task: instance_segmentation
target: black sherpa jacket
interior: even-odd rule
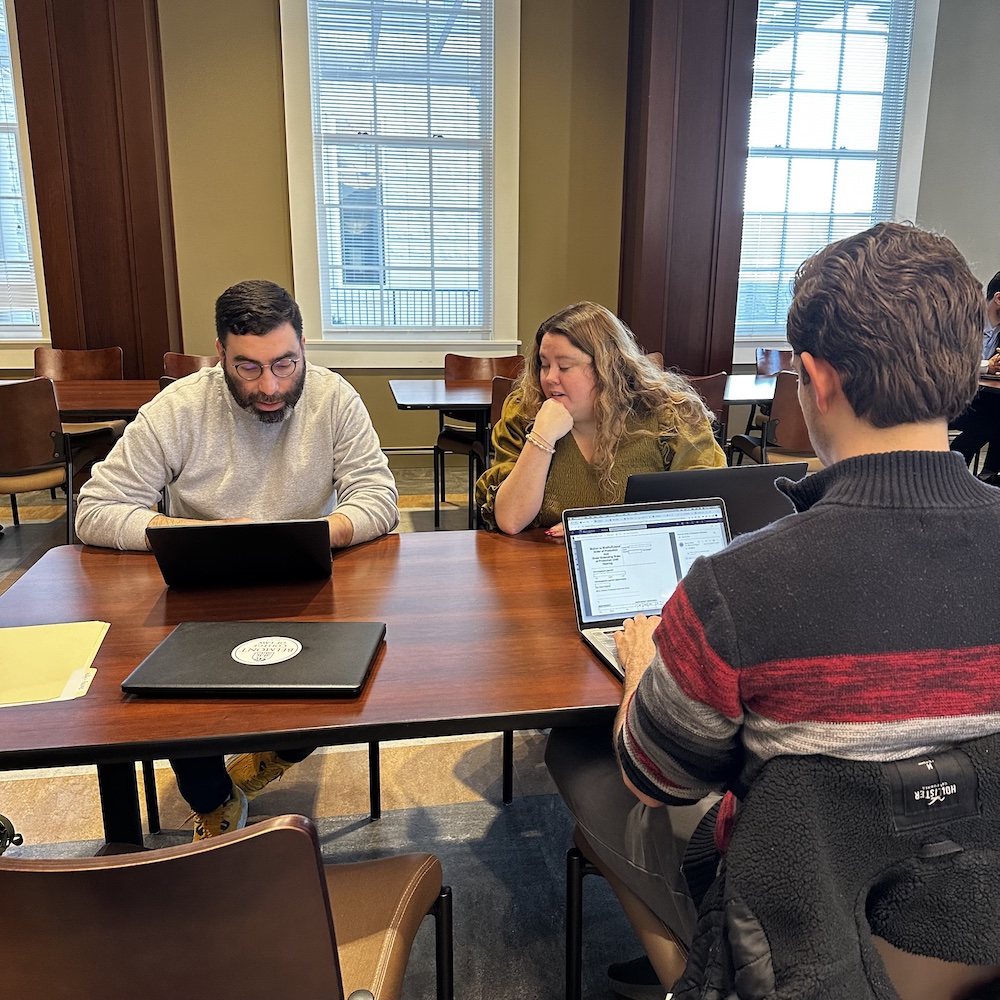
[[[876,934],[904,951],[971,964],[1000,964],[1000,734],[968,742],[955,749],[889,763],[849,761],[825,757],[778,757],[766,764],[741,805],[733,835],[719,875],[702,904],[686,972],[673,991],[674,1000],[898,1000],[871,939]]]

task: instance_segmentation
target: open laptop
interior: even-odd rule
[[[629,477],[626,487],[625,503],[635,503],[668,500],[682,500],[703,497],[721,497],[724,501],[731,531],[734,536],[758,529],[795,511],[791,501],[774,486],[776,479],[783,477],[798,481],[806,475],[808,464],[794,463],[748,465],[710,469],[674,471],[637,474]]]
[[[224,524],[170,525],[146,528],[146,535],[165,582],[172,587],[192,587],[260,584],[330,578],[332,570],[329,524],[325,519]]]
[[[623,675],[613,637],[625,619],[637,614],[658,615],[671,593],[697,557],[714,553],[727,546],[730,538],[725,505],[720,498],[713,498],[566,510],[562,517],[579,631],[585,641],[620,679]]]
[[[146,657],[121,685],[124,692],[138,695],[180,697],[278,697],[284,696],[357,697],[383,644],[387,626],[380,622],[182,622]]]

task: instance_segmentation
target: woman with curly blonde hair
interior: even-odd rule
[[[712,418],[700,396],[682,375],[662,370],[643,354],[629,328],[603,305],[582,301],[545,320],[538,329],[522,375],[514,387],[493,433],[494,463],[477,483],[476,498],[486,522],[510,534],[532,527],[557,525],[565,508],[621,503],[629,475],[641,472],[725,466],[725,456],[712,434]]]

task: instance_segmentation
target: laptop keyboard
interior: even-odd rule
[[[616,644],[614,640],[614,632],[621,630],[618,628],[610,628],[608,629],[592,629],[588,630],[588,634],[594,641],[610,658],[614,662],[619,662]]]

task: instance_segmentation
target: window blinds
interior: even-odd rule
[[[758,15],[737,313],[737,337],[783,338],[792,279],[801,261],[826,244],[892,218],[895,203],[914,4],[912,0],[760,0]]]
[[[309,0],[310,66],[320,281],[325,335],[433,335],[489,331],[491,322],[493,109],[492,0]]]
[[[28,228],[28,212],[24,190],[21,153],[10,43],[5,6],[0,2],[0,340],[38,339],[42,337],[38,292]]]

